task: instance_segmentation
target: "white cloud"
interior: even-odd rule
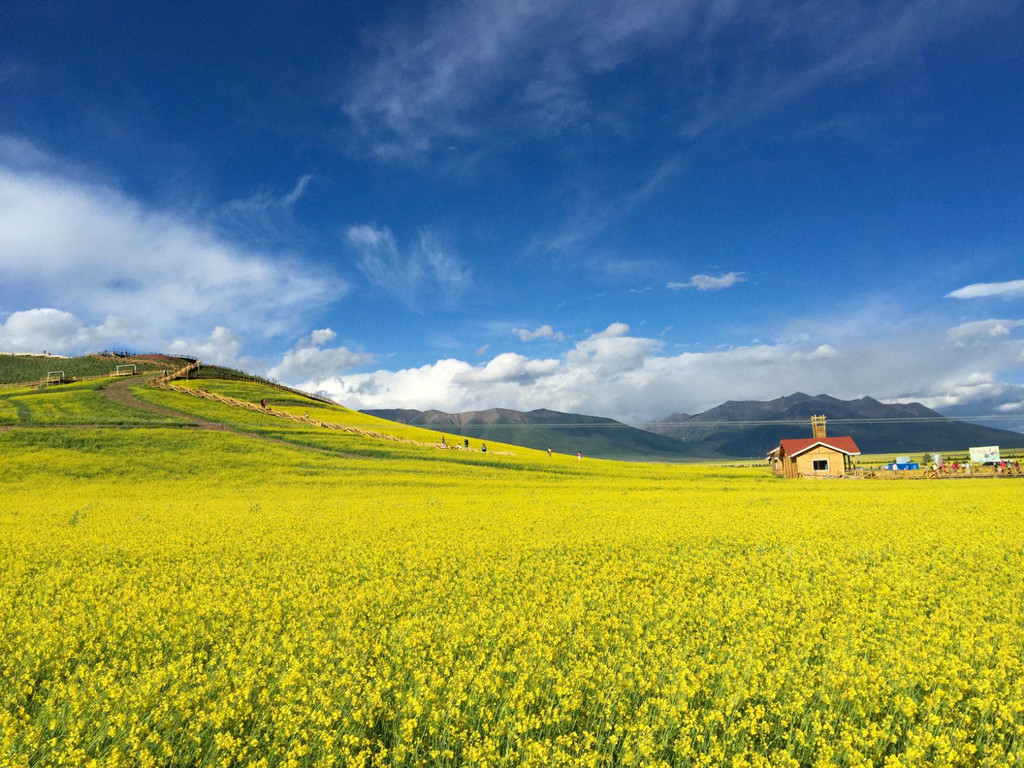
[[[933,394],[914,398],[901,398],[901,401],[918,400],[928,407],[935,409],[946,415],[998,428],[1024,431],[1024,387],[1000,381],[993,374],[985,372],[973,372],[963,376],[937,381]]]
[[[838,356],[838,353],[834,347],[828,344],[822,344],[807,355],[807,359],[823,359],[834,358]]]
[[[53,308],[36,308],[12,312],[0,326],[0,351],[15,352],[94,352],[113,346],[131,346],[143,340],[122,317],[108,316],[102,324],[91,326],[87,325],[71,313]]]
[[[68,175],[50,165],[43,169],[25,167],[33,162],[22,146],[19,167],[0,165],[0,269],[5,277],[0,287],[0,302],[10,306],[57,306],[81,318],[117,316],[131,327],[135,337],[148,339],[159,347],[183,327],[230,326],[240,332],[267,337],[290,330],[304,312],[344,295],[348,285],[285,255],[246,248],[227,239],[188,216],[154,208],[109,187]]]
[[[998,319],[988,319],[984,320],[967,322],[950,329],[946,333],[947,338],[954,342],[963,343],[970,339],[990,339],[1009,336],[1014,328],[1024,326],[1024,320]]]
[[[314,346],[321,346],[333,340],[337,337],[337,333],[328,327],[324,329],[314,330],[311,334],[311,344]]]
[[[0,347],[5,351],[21,352],[40,351],[48,347],[63,348],[69,345],[82,327],[81,322],[70,313],[51,308],[41,308],[16,312],[9,316],[0,328]]]
[[[445,246],[437,234],[427,230],[420,230],[417,243],[406,252],[402,252],[390,229],[364,224],[349,227],[345,239],[358,255],[357,265],[368,281],[380,290],[395,296],[411,307],[418,307],[424,304],[451,304],[473,283],[470,271],[460,257]]]
[[[232,366],[238,364],[242,345],[241,340],[229,329],[223,326],[216,326],[206,339],[176,339],[169,344],[168,351],[172,354],[179,354],[197,358],[208,364]]]
[[[557,332],[549,325],[545,324],[540,326],[533,330],[522,328],[517,328],[512,330],[512,334],[516,336],[523,342],[530,342],[539,339],[552,339],[558,341],[565,341],[565,335],[561,332]]]
[[[919,402],[927,407],[939,410],[945,413],[956,413],[956,406],[968,406],[973,403],[990,402],[1001,397],[1011,385],[1000,382],[993,373],[966,370],[937,380],[930,389],[923,394],[890,398],[890,402]]]
[[[621,337],[627,335],[630,330],[630,326],[622,322],[613,322],[604,330],[593,335],[591,338],[595,339]]]
[[[559,367],[558,359],[532,360],[514,353],[504,353],[495,357],[482,368],[476,367],[456,378],[460,384],[514,382],[518,384],[531,384],[542,378],[553,374]]]
[[[946,298],[969,299],[982,298],[999,296],[1004,297],[1011,297],[1024,295],[1024,279],[1003,282],[970,284],[947,294]]]
[[[679,290],[693,288],[702,291],[712,291],[725,289],[745,280],[743,273],[739,272],[729,272],[718,276],[699,274],[692,276],[690,280],[684,283],[676,282],[669,282],[666,287],[672,290]]]
[[[271,378],[295,384],[336,376],[356,367],[369,364],[376,360],[376,356],[368,353],[355,352],[344,346],[326,349],[323,345],[335,339],[338,335],[332,329],[326,328],[313,331],[309,336],[302,339],[291,349],[285,353],[280,363],[270,369],[266,374]]]
[[[486,344],[478,348],[476,353],[478,357],[481,357],[488,353],[490,349],[490,345]]]
[[[796,342],[740,346],[722,350],[668,354],[659,339],[633,335],[627,324],[615,323],[575,343],[561,358],[535,359],[507,352],[479,365],[455,359],[440,360],[432,365],[394,371],[385,370],[311,379],[305,386],[326,393],[346,405],[359,408],[400,407],[457,411],[504,407],[526,410],[544,408],[614,417],[636,424],[677,411],[698,412],[730,399],[769,399],[800,390],[846,398],[863,397],[925,399],[947,396],[946,404],[980,402],[979,398],[1013,395],[998,379],[997,372],[1017,370],[1024,343],[1003,336],[982,347],[957,348],[937,333],[910,334],[900,328],[867,342],[853,339],[831,344]]]

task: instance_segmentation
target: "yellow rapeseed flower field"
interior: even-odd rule
[[[1010,480],[948,482],[784,481],[754,469],[615,464],[515,450],[509,456],[442,450],[280,423],[244,412],[232,430],[22,428],[0,433],[0,765],[16,768],[71,766],[733,766],[1003,766],[1024,764],[1024,486]],[[176,393],[152,392],[145,398],[208,418],[227,407]]]

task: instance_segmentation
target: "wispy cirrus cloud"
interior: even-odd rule
[[[617,222],[628,217],[632,212],[657,194],[667,182],[684,168],[680,155],[675,155],[661,163],[637,184],[635,188],[600,201],[593,200],[589,195],[574,204],[575,211],[555,230],[535,237],[528,250],[558,253],[571,251]]]
[[[304,174],[298,178],[291,190],[283,194],[267,189],[261,189],[247,197],[231,200],[220,207],[215,218],[220,225],[237,236],[263,243],[270,242],[286,244],[301,238],[301,229],[296,222],[293,210],[306,193],[315,177],[311,174]]]
[[[455,167],[485,161],[521,145],[544,146],[564,162],[566,177],[578,176],[579,168],[597,169],[586,185],[562,191],[563,223],[546,225],[531,241],[527,251],[572,255],[662,192],[712,142],[733,139],[736,132],[782,114],[792,134],[840,121],[858,121],[845,101],[839,115],[793,108],[823,89],[833,89],[881,75],[892,75],[898,89],[903,66],[935,41],[962,31],[973,19],[1011,5],[1014,0],[985,0],[939,4],[916,0],[875,3],[853,0],[792,2],[773,0],[745,3],[717,0],[562,0],[510,2],[483,0],[473,3],[431,2],[425,14],[402,18],[368,33],[366,49],[347,77],[341,109],[348,123],[350,148],[388,162]],[[641,141],[656,149],[633,168],[600,169],[616,148],[629,149]],[[632,68],[662,67],[674,73],[670,84],[639,81]],[[867,105],[864,119],[878,121],[877,110]]]
[[[689,25],[694,12],[693,4],[659,0],[640,5],[622,0],[599,0],[593,3],[559,0],[551,2],[436,4],[421,25],[398,24],[378,32],[369,57],[354,79],[343,108],[360,140],[378,157],[402,160],[420,157],[454,141],[472,146],[484,142],[515,140],[524,136],[554,135],[592,115],[593,106],[585,80],[611,71],[655,46],[667,44]]]
[[[729,272],[716,276],[701,274],[693,275],[688,282],[668,282],[666,287],[671,290],[695,289],[701,291],[715,291],[729,288],[746,280],[743,272]]]
[[[946,298],[969,299],[996,297],[1007,297],[1024,296],[1024,279],[1012,281],[970,284],[946,294]]]
[[[394,296],[412,308],[453,303],[472,285],[471,271],[461,257],[445,243],[438,234],[429,230],[421,230],[414,244],[402,250],[390,229],[369,224],[349,226],[344,238],[357,255],[356,265],[370,283],[380,290]]]
[[[692,138],[716,126],[741,122],[783,106],[820,87],[888,68],[914,55],[926,43],[962,28],[970,18],[1010,4],[996,0],[938,5],[917,0],[871,5],[857,0],[793,4],[775,0],[752,3],[722,2],[718,0],[652,0],[641,4],[624,0],[558,0],[512,3],[487,0],[475,3],[436,3],[416,22],[396,22],[371,35],[365,58],[353,76],[342,106],[360,143],[377,157],[407,161],[456,146],[475,148],[584,129],[624,138],[637,128],[631,114],[640,103],[658,103],[684,138]],[[671,94],[636,94],[633,80],[616,81],[611,75],[641,59],[668,62],[680,75]]]

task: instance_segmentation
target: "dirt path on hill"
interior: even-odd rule
[[[226,432],[268,443],[305,451],[309,451],[331,456],[347,458],[365,458],[358,455],[307,444],[299,443],[237,428],[227,424],[199,419],[193,415],[143,401],[130,392],[128,388],[156,377],[156,374],[142,377],[141,381],[133,377],[119,380],[99,388],[99,392],[112,402],[122,406],[146,411],[178,419],[184,419],[185,423],[163,425],[158,422],[145,426],[153,428],[165,427],[172,428],[183,426],[205,430]]]
[[[177,421],[164,423],[156,421],[133,424],[33,424],[29,418],[18,424],[0,426],[0,433],[16,430],[32,429],[196,429],[228,433],[274,445],[341,458],[366,459],[366,456],[293,441],[245,430],[226,424],[198,418],[194,415],[143,401],[129,391],[129,387],[139,385],[155,378],[158,374],[150,374],[139,377],[123,378],[100,387],[96,390],[110,401],[126,408],[150,412],[175,419]],[[23,407],[19,407],[19,417],[22,416]]]
[[[129,386],[144,383],[155,377],[155,375],[147,375],[140,379],[126,378],[115,381],[98,389],[101,394],[112,402],[125,407],[141,410],[185,421],[191,426],[222,431],[229,431],[228,427],[223,424],[198,419],[192,415],[146,402],[140,399],[128,390]]]

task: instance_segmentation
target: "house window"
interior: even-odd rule
[[[822,459],[818,460],[813,460],[812,465],[813,471],[819,472],[820,471],[826,472],[829,471],[829,463],[828,459]]]

